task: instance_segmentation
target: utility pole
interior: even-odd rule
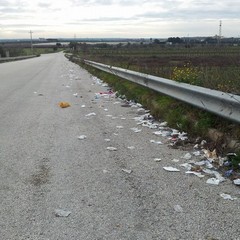
[[[31,45],[31,50],[33,56],[33,48],[32,35],[33,32],[30,30],[29,34],[30,32]]]
[[[219,32],[218,41],[218,45],[220,45],[222,36],[222,22],[220,19],[219,28]]]

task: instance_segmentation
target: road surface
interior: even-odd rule
[[[240,239],[240,210],[240,189],[228,180],[216,185],[207,184],[206,181],[210,176],[199,178],[195,175],[187,174],[185,169],[179,165],[190,161],[182,158],[188,152],[168,147],[167,138],[152,134],[156,130],[138,125],[134,118],[140,116],[137,107],[125,107],[121,101],[108,95],[104,96],[95,93],[107,91],[107,87],[102,85],[99,81],[83,69],[67,60],[62,53],[43,55],[37,58],[0,64],[0,215],[0,238],[4,240],[48,240],[123,240],[222,239]],[[221,197],[221,193],[229,194],[237,199],[227,201]],[[168,166],[174,167],[180,170],[179,172],[168,172],[162,168]],[[58,103],[66,100],[71,106],[67,108],[59,108]],[[153,160],[160,157],[159,163]],[[156,144],[159,140],[164,144]],[[116,151],[107,148],[114,147]],[[77,139],[81,135],[83,139]],[[142,132],[134,131],[138,129]],[[194,158],[190,160],[198,161]]]

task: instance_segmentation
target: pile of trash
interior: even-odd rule
[[[207,147],[207,141],[199,139],[201,138],[196,139],[194,143],[190,141],[186,132],[182,132],[178,130],[168,127],[168,122],[157,122],[149,112],[149,110],[145,110],[141,104],[131,101],[127,101],[125,98],[121,107],[128,107],[135,108],[139,116],[133,118],[139,126],[146,127],[154,130],[153,134],[157,136],[161,136],[167,139],[164,143],[160,142],[162,141],[150,140],[150,142],[160,144],[168,144],[169,147],[176,147],[191,143],[191,148],[192,150],[187,153],[181,158],[188,161],[179,165],[180,167],[184,167],[186,171],[185,174],[193,174],[201,178],[208,176],[209,177],[205,183],[217,185],[224,181],[228,178],[232,180],[233,184],[240,186],[240,161],[233,166],[232,159],[238,155],[235,153],[230,153],[223,157],[218,155],[216,149],[210,151]],[[172,171],[180,171],[179,169],[172,167],[165,167],[165,170]],[[135,128],[131,130],[142,131],[139,129]],[[174,159],[173,162],[177,162],[180,160]]]
[[[95,93],[95,99],[104,98],[118,98],[121,107],[127,107],[135,109],[138,116],[133,118],[138,126],[146,127],[153,130],[153,135],[163,137],[167,140],[163,142],[158,140],[150,140],[151,143],[162,145],[162,144],[166,144],[170,147],[175,148],[182,147],[186,145],[188,146],[188,151],[185,155],[181,157],[181,160],[186,162],[179,164],[179,168],[184,168],[186,174],[192,174],[200,178],[208,177],[205,183],[210,184],[217,185],[223,182],[228,178],[232,180],[233,184],[240,186],[240,160],[237,166],[233,166],[231,159],[237,156],[235,153],[230,153],[224,157],[218,156],[216,149],[209,151],[207,141],[203,140],[199,138],[194,141],[190,140],[187,133],[168,127],[168,123],[166,121],[160,122],[155,120],[153,116],[151,115],[149,110],[144,109],[142,104],[127,100],[125,96],[117,96],[117,93],[108,87],[107,91]],[[107,87],[109,86],[96,77],[93,77],[94,83]],[[180,171],[179,169],[171,166],[168,166],[163,169],[172,172],[176,172]],[[135,127],[130,129],[136,133],[142,132],[142,129]],[[180,162],[180,158],[171,160],[176,163]],[[162,159],[157,158],[153,161],[160,162]]]

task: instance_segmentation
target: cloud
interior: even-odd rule
[[[35,28],[51,35],[54,34],[64,35],[78,33],[89,37],[98,35],[102,37],[105,33],[109,37],[114,36],[123,37],[127,36],[140,37],[155,35],[154,37],[172,35],[175,33],[180,35],[193,34],[201,35],[203,34],[216,33],[219,25],[219,20],[223,20],[223,32],[233,36],[239,35],[238,31],[240,19],[239,11],[240,7],[240,0],[134,0],[35,0],[0,0],[1,37],[8,33],[8,30],[15,28],[16,32],[25,28],[28,32],[30,27],[35,32]]]
[[[39,2],[38,5],[40,8],[49,8],[51,5],[51,3]]]

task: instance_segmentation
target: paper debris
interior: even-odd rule
[[[180,170],[176,168],[172,167],[163,167],[164,170],[171,172],[179,172]]]
[[[159,162],[163,159],[159,158],[154,158],[153,160],[156,162]]]
[[[206,183],[214,185],[219,185],[220,181],[219,179],[215,178],[209,178],[206,182]]]
[[[167,122],[163,122],[159,124],[159,126],[164,127],[166,127],[168,123]]]
[[[151,143],[160,144],[164,144],[160,141],[150,140]]]
[[[240,185],[240,179],[237,179],[233,180],[233,183],[236,185]]]
[[[180,164],[180,166],[184,167],[188,170],[191,170],[192,166],[191,164],[187,163],[182,163],[184,164]]]
[[[81,105],[82,109],[83,108],[87,107],[85,105]]]
[[[143,130],[136,128],[129,128],[136,133],[141,132]]]
[[[70,107],[70,104],[67,102],[61,102],[57,105],[59,105],[59,107],[64,108]]]
[[[117,148],[113,147],[107,147],[107,150],[112,151],[117,151]]]
[[[103,139],[107,142],[110,142],[112,140],[108,139]]]
[[[209,158],[210,159],[216,160],[218,158],[216,153],[216,149],[215,148],[212,152],[209,150],[203,149],[203,150],[205,157]]]
[[[193,174],[200,178],[202,178],[206,176],[204,175],[199,172],[191,171],[187,171],[186,174]]]
[[[86,135],[81,135],[77,138],[80,140],[82,140],[86,139]]]
[[[55,211],[54,212],[56,217],[68,217],[71,213],[72,212],[60,209],[55,209]]]
[[[230,195],[229,194],[221,193],[220,196],[226,200],[233,200],[238,199],[234,197],[234,198]]]
[[[124,169],[122,169],[122,171],[128,173],[128,174],[132,173],[132,170]]]
[[[179,205],[175,205],[174,208],[175,211],[181,213],[179,212],[183,212],[183,210],[181,206]]]
[[[192,156],[190,153],[186,153],[182,158],[188,160],[190,160]]]
[[[84,116],[88,117],[91,116],[95,116],[97,114],[93,112],[91,113],[90,113]]]
[[[224,177],[222,177],[220,173],[216,171],[208,169],[203,169],[203,173],[204,171],[205,173],[215,175],[216,179],[220,180],[218,181],[221,182],[222,182],[226,180]]]
[[[173,159],[172,161],[176,163],[179,162],[179,159]]]
[[[135,149],[135,147],[133,146],[128,146],[127,148],[131,150]]]

